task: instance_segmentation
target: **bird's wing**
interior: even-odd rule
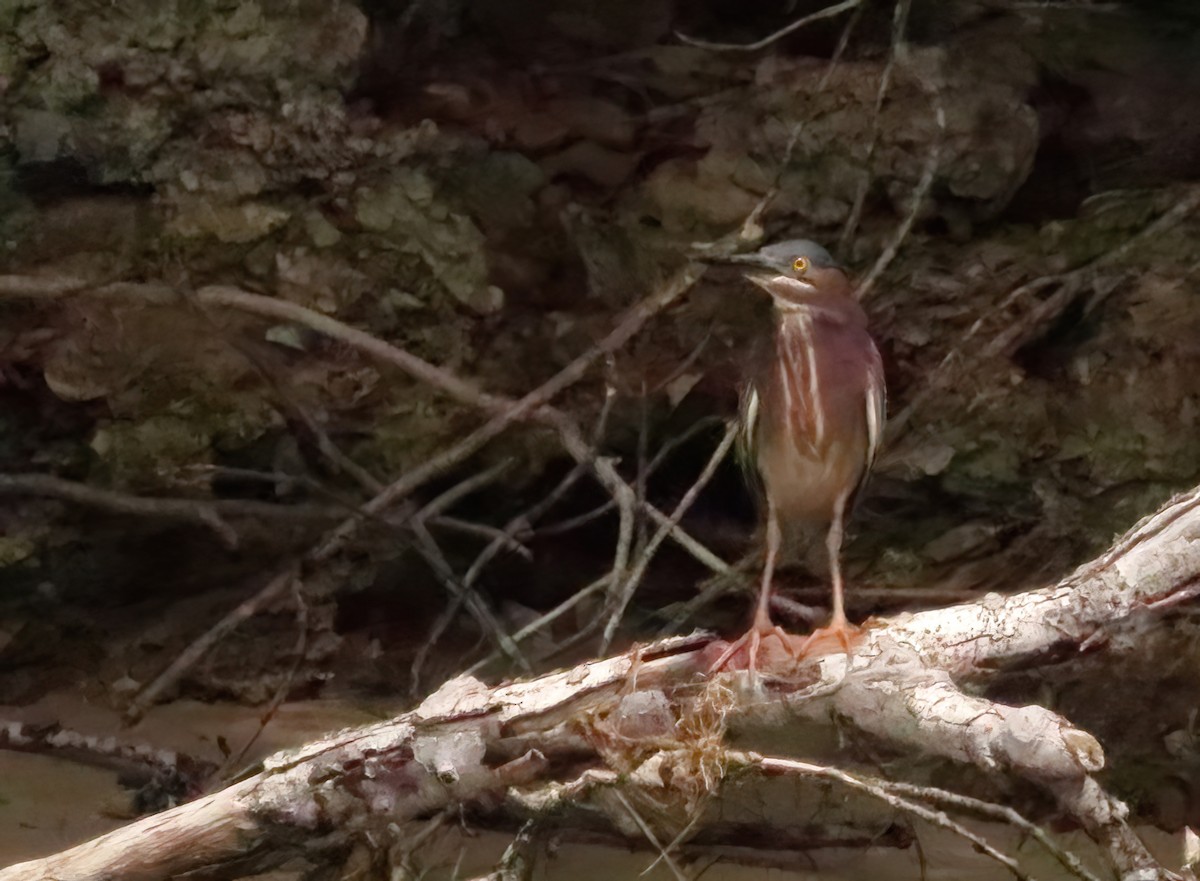
[[[765,488],[762,481],[758,459],[761,434],[759,423],[761,408],[761,398],[759,392],[752,383],[747,383],[741,390],[738,421],[739,429],[735,451],[737,460],[741,468],[746,483],[760,506],[763,501]]]
[[[761,401],[757,390],[753,384],[747,384],[742,390],[739,401],[739,431],[737,441],[737,458],[744,469],[748,472],[757,474],[757,458],[758,424]]]
[[[872,467],[882,441],[886,414],[886,388],[882,360],[876,348],[871,345],[871,362],[868,368],[865,401],[867,432],[866,466],[864,472],[864,480]]]
[[[863,470],[858,482],[850,496],[847,506],[847,515],[853,510],[862,494],[869,480],[871,470],[882,442],[886,413],[886,388],[882,360],[873,343],[870,347],[870,360],[867,370],[865,388],[865,416],[867,431],[867,445]]]

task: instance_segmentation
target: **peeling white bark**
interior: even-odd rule
[[[818,699],[783,699],[790,711],[813,719],[834,714],[882,741],[979,767],[991,773],[1010,772],[1037,784],[1053,795],[1065,812],[1076,818],[1094,840],[1103,846],[1124,880],[1168,877],[1126,822],[1127,807],[1104,791],[1091,775],[1104,768],[1104,751],[1096,739],[1056,713],[1039,706],[1012,707],[962,693],[946,671],[928,666],[916,652],[879,630],[853,657],[831,656],[822,660]]]
[[[676,639],[535,679],[489,688],[469,677],[452,680],[413,711],[389,722],[345,732],[270,759],[257,774],[203,799],[148,818],[54,856],[0,870],[0,881],[96,881],[107,878],[150,881],[237,860],[265,868],[294,854],[342,842],[375,816],[400,821],[525,790],[524,805],[537,805],[536,793],[579,794],[579,786],[550,777],[555,758],[570,761],[572,781],[610,787],[619,783],[598,743],[606,734],[641,745],[670,730],[673,721],[697,711],[708,661],[706,637]],[[1091,776],[1104,767],[1104,752],[1094,738],[1057,714],[1038,706],[1010,707],[965,694],[955,681],[983,679],[1005,662],[1029,661],[1071,645],[1081,650],[1125,637],[1137,623],[1200,594],[1200,489],[1174,499],[1098,559],[1052,588],[877,621],[851,650],[805,659],[787,678],[750,684],[753,697],[728,706],[728,722],[791,725],[797,715],[825,721],[833,715],[888,743],[1000,773],[1016,774],[1046,789],[1100,843],[1126,881],[1176,877],[1157,864],[1126,823],[1126,811]],[[631,720],[617,720],[606,733],[590,721],[641,691],[662,692]],[[747,684],[745,674],[731,674],[730,682]]]
[[[1152,620],[1154,611],[1200,596],[1200,488],[1173,498],[1158,512],[1139,523],[1102,556],[1085,565],[1053,587],[1009,596],[990,594],[977,602],[891,618],[884,622],[887,636],[917,652],[926,662],[958,676],[981,675],[1006,661],[1035,658],[1063,645],[1091,648],[1111,638],[1128,637],[1136,619]]]

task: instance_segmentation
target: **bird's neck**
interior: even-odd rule
[[[811,300],[803,303],[781,302],[777,301],[775,305],[776,324],[783,325],[797,321],[812,321],[817,320],[837,324],[849,324],[860,323],[856,320],[862,311],[853,300],[841,301],[815,296]]]

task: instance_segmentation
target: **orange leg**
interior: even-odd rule
[[[774,635],[778,636],[785,646],[790,646],[790,636],[781,628],[772,622],[769,608],[774,571],[782,542],[782,532],[775,504],[768,499],[766,539],[766,557],[754,619],[750,629],[741,637],[729,645],[716,662],[709,668],[709,672],[719,672],[735,654],[745,648],[748,652],[748,671],[756,670],[758,650],[764,637]]]
[[[831,638],[836,639],[845,651],[849,651],[852,639],[859,629],[848,623],[844,609],[844,587],[840,561],[840,555],[844,534],[845,508],[849,497],[843,494],[835,503],[832,521],[827,534],[826,545],[831,574],[833,607],[830,623],[826,627],[815,630],[804,642],[800,650],[803,655],[813,644],[826,641]]]

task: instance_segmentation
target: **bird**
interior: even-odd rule
[[[815,632],[792,654],[801,655],[821,634],[837,638],[847,650],[854,630],[846,620],[840,555],[846,519],[872,468],[882,438],[886,408],[886,390],[882,360],[846,270],[820,244],[807,240],[791,240],[768,246],[738,260],[760,267],[745,277],[771,296],[773,307],[773,342],[762,361],[751,369],[741,395],[739,449],[747,469],[757,473],[766,503],[766,554],[753,622],[748,632],[730,645],[710,669],[718,672],[741,649],[748,648],[748,668],[754,671],[762,638],[776,634],[790,651],[794,639],[772,622],[769,609],[773,578],[785,534],[802,525],[826,524],[826,544],[832,588],[832,615],[828,626]]]

